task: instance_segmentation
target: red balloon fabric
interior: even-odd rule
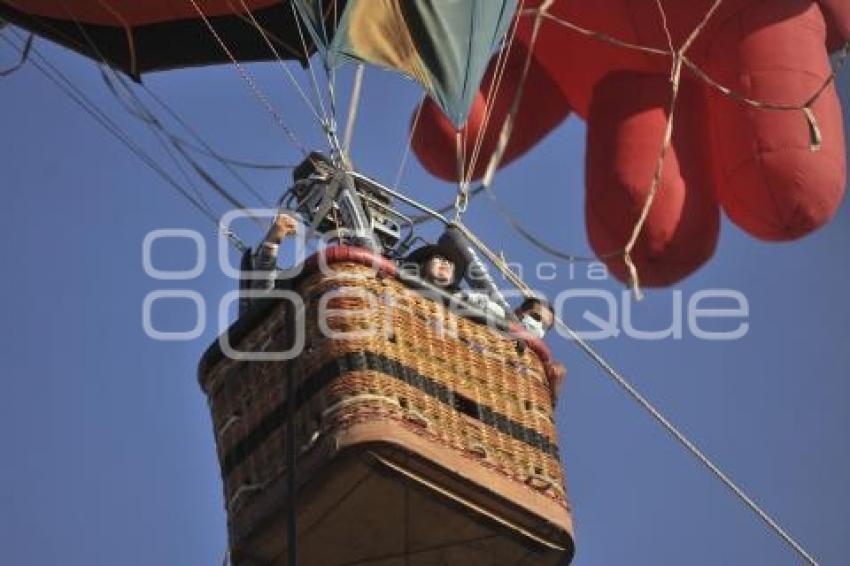
[[[819,228],[833,216],[843,198],[846,170],[841,108],[834,86],[829,85],[810,107],[820,131],[820,148],[814,152],[809,120],[801,109],[784,111],[755,108],[723,93],[686,68],[681,77],[671,148],[667,154],[658,193],[632,255],[644,285],[663,286],[682,280],[710,258],[717,243],[721,207],[733,222],[753,236],[766,240],[793,240]],[[555,0],[534,44],[525,89],[502,165],[521,156],[564,120],[571,110],[587,121],[586,219],[589,243],[619,279],[627,279],[622,254],[649,191],[663,139],[671,93],[671,57],[622,47],[573,31],[555,20],[566,21],[629,43],[666,51],[682,45],[704,18],[714,0],[662,0],[667,31],[656,3],[642,0],[596,0],[589,2]],[[828,51],[850,37],[850,4],[844,0],[728,0],[722,3],[690,46],[687,55],[711,79],[748,98],[776,105],[803,105],[831,74]],[[481,153],[471,174],[477,178],[483,173],[513,101],[531,41],[534,13],[522,12],[488,121],[485,103],[499,78],[495,58],[467,126],[467,162],[479,133],[485,127]],[[455,130],[432,103],[425,101],[413,139],[414,151],[427,169],[442,178],[457,179]],[[542,0],[526,1],[525,8],[538,6]]]
[[[619,71],[608,76],[596,86],[588,118],[586,169],[586,227],[591,246],[600,254],[624,248],[648,194],[666,128],[667,116],[665,109],[670,96],[668,77]],[[661,189],[657,194],[644,227],[644,237],[640,238],[631,254],[640,269],[641,283],[648,286],[663,285],[686,276],[712,256],[718,239],[720,215],[712,189],[711,179],[700,175],[707,168],[710,157],[705,144],[697,142],[707,130],[704,93],[690,84],[684,84],[680,93],[681,103],[693,111],[677,113],[674,125],[674,144],[665,156]],[[613,257],[608,260],[609,269],[622,281],[628,278],[622,258]]]

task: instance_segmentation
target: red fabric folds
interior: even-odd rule
[[[843,197],[846,182],[845,145],[840,104],[834,86],[829,85],[811,108],[820,132],[820,150],[812,151],[813,138],[805,112],[758,109],[724,95],[685,68],[682,77],[673,138],[658,195],[633,254],[644,285],[669,285],[687,276],[710,258],[717,243],[721,208],[734,223],[756,238],[772,241],[796,240],[830,221]],[[662,142],[670,91],[670,57],[640,52],[601,41],[546,20],[533,50],[529,77],[503,165],[522,155],[561,123],[571,111],[588,121],[586,221],[589,241],[599,256],[623,250],[649,190]],[[850,36],[850,3],[843,0],[724,1],[689,50],[688,57],[716,81],[749,98],[774,104],[804,105],[830,75],[828,54]],[[656,3],[639,0],[595,0],[591,2],[555,1],[551,15],[629,43],[667,50],[668,41]],[[412,145],[426,168],[444,178],[456,178],[455,133],[427,102]],[[522,18],[475,173],[478,177],[489,158],[515,91],[530,40],[534,15],[525,13]],[[673,45],[679,47],[704,17],[713,0],[661,0]],[[470,140],[481,129],[485,103],[482,96],[469,122]],[[622,256],[605,259],[614,274],[624,281],[627,275]]]

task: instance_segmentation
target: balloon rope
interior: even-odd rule
[[[485,114],[478,131],[469,164],[466,180],[468,185],[472,181],[486,134],[489,127],[497,97],[501,87],[510,56],[519,27],[519,18],[515,17],[512,23],[509,35],[497,57],[495,69],[487,88],[487,96],[485,102]],[[527,0],[521,0],[520,9],[521,11]]]
[[[303,61],[301,50],[283,40],[282,38],[271,31],[266,27],[260,25],[263,34],[266,36],[281,48],[290,54],[292,58],[298,59],[299,61]],[[239,12],[231,0],[226,0],[228,6],[233,10],[232,14],[247,24],[254,25],[249,17]],[[246,13],[253,15],[249,8]]]
[[[238,0],[247,17],[248,21],[258,32],[275,57],[277,62],[290,82],[295,88],[316,119],[321,123],[321,117],[313,103],[309,99],[299,82],[297,81],[292,72],[286,65],[278,50],[271,41],[268,30],[259,24],[250,8],[246,4],[245,0]],[[232,5],[230,0],[228,0],[228,4]],[[292,17],[298,17],[296,14]]]
[[[459,229],[470,242],[481,251],[484,256],[488,258],[493,264],[507,280],[523,292],[527,297],[533,294],[531,289],[520,276],[513,271],[502,256],[495,253],[485,244],[467,227],[460,221],[455,221],[450,224]]]
[[[146,92],[173,118],[188,131],[206,148],[206,152],[168,130],[152,110],[148,108],[123,77],[108,60],[65,1],[59,0],[68,16],[75,24],[90,49],[102,62],[101,75],[110,91],[119,103],[129,114],[145,123],[201,202],[212,212],[204,197],[187,175],[182,165],[168,146],[171,145],[208,185],[233,205],[240,209],[248,210],[206,171],[198,163],[192,156],[187,153],[187,148],[204,153],[218,161],[260,202],[266,207],[270,206],[262,195],[231,167],[227,159],[217,155],[207,143],[173,110],[144,85]],[[119,82],[130,99],[122,95],[117,86]],[[253,220],[260,224],[255,215],[249,213]],[[103,5],[108,4],[108,0],[97,0]],[[42,25],[50,26],[46,21],[41,20]]]
[[[830,75],[826,78],[806,101],[800,104],[778,104],[750,98],[716,81],[686,56],[682,55],[683,65],[697,77],[723,94],[740,102],[755,108],[788,111],[803,111],[807,107],[811,107],[822,94],[832,83],[850,55],[850,39],[840,49],[837,61]],[[604,33],[584,28],[567,20],[548,13],[540,14],[540,9],[525,9],[521,15],[538,15],[563,27],[591,38],[617,46],[651,55],[662,56],[670,56],[670,52],[661,49],[630,43]],[[700,32],[705,25],[705,20],[697,28]]]
[[[132,75],[139,77],[138,63],[137,58],[135,40],[133,33],[133,28],[129,23],[110,3],[103,0],[97,0],[98,4],[114,16],[124,30],[127,40],[129,60],[129,67]]]
[[[271,102],[267,96],[258,86],[256,82],[253,78],[238,61],[223,40],[195,0],[188,0],[203,21],[210,32],[222,50],[228,58],[254,95],[272,116],[275,122],[284,132],[295,147],[306,157],[309,153],[304,145],[300,142],[291,129],[286,125],[281,115]]]
[[[101,60],[102,64],[100,70],[101,76],[110,92],[119,104],[132,116],[145,124],[197,199],[208,211],[210,215],[215,216],[211,207],[175,154],[173,150],[182,151],[179,147],[176,147],[155,116],[149,111],[131,88],[124,82],[122,77],[114,70],[68,4],[64,0],[59,0],[63,10],[74,23],[94,54]],[[135,54],[132,46],[133,38],[128,22],[111,5],[98,0],[99,5],[112,14],[126,33],[130,48],[130,62],[131,72],[135,72]],[[117,85],[119,81],[127,96],[122,95]],[[114,79],[110,76],[110,72],[114,75]]]
[[[657,160],[653,177],[639,217],[633,227],[631,235],[624,248],[623,255],[624,262],[629,272],[630,285],[637,300],[641,300],[643,296],[640,287],[640,280],[638,270],[631,255],[659,190],[664,170],[664,161],[671,145],[675,112],[678,97],[682,65],[681,58],[676,57],[671,79],[672,90],[667,112],[667,120],[662,145]]]
[[[522,98],[531,63],[532,55],[544,17],[553,4],[555,0],[544,0],[537,12],[537,16],[534,21],[525,61],[510,108],[502,127],[496,147],[490,159],[482,182],[485,186],[490,184],[503,157],[513,131],[515,120]]]
[[[145,124],[182,177],[186,184],[193,192],[200,202],[206,206],[209,211],[213,210],[175,153],[183,153],[184,149],[175,144],[169,133],[149,109],[145,107],[140,98],[131,90],[130,86],[123,82],[121,76],[116,73],[114,78],[109,75],[107,71],[108,67],[101,67],[101,75],[107,87],[118,103],[131,115]],[[118,87],[119,82],[126,95]]]
[[[641,300],[643,296],[640,287],[640,281],[638,269],[633,260],[632,253],[660,188],[664,170],[664,161],[671,145],[676,107],[680,86],[680,82],[684,55],[705,27],[723,0],[716,0],[706,13],[703,19],[694,29],[680,48],[676,50],[673,45],[672,36],[668,28],[666,14],[660,0],[655,0],[670,50],[669,54],[673,59],[670,77],[671,91],[664,136],[647,196],[637,221],[633,227],[631,235],[624,248],[624,262],[629,273],[630,285],[637,300]]]
[[[300,4],[291,1],[290,6],[295,20],[304,55],[306,61],[313,90],[323,117],[322,126],[329,145],[333,153],[337,154],[341,154],[340,144],[336,133],[336,129],[334,121],[335,117],[329,115],[325,105],[323,96],[311,61],[306,39],[301,23],[302,14],[306,20],[307,16],[303,14]],[[323,30],[325,29],[324,25],[325,17],[323,14]]]
[[[816,117],[811,107],[819,98],[822,93],[834,80],[837,71],[843,63],[843,59],[838,67],[833,70],[831,75],[807,101],[801,104],[794,105],[790,104],[778,104],[752,99],[721,84],[712,78],[708,74],[687,58],[683,58],[683,64],[693,73],[707,84],[717,90],[722,94],[741,103],[757,109],[766,110],[791,111],[799,111],[803,113],[809,127],[811,139],[810,148],[813,152],[821,149],[822,137]],[[850,41],[844,48],[844,58],[850,45]]]
[[[413,138],[420,122],[421,113],[427,96],[423,93],[419,101],[411,126],[396,175],[393,186],[394,189],[397,190],[402,180],[406,167],[409,156]],[[426,215],[428,219],[432,217]]]
[[[655,0],[656,6],[658,9],[660,15],[662,26],[668,45],[669,53],[675,53],[675,49],[674,47],[671,33],[669,29],[667,20],[666,13],[660,0]]]
[[[572,340],[600,369],[618,385],[680,444],[785,542],[808,564],[817,566],[816,560],[773,518],[765,511],[691,440],[650,401],[618,371],[576,331],[569,326],[560,317],[555,317],[556,326],[566,334],[565,338]],[[512,271],[504,258],[495,254],[462,223],[456,222],[451,224],[458,228],[474,247],[479,249],[507,279],[528,296],[532,296],[532,291],[522,278]]]
[[[683,56],[683,64],[699,78],[722,94],[742,103],[758,109],[785,111],[802,111],[809,126],[811,137],[810,150],[815,151],[820,150],[822,139],[820,129],[812,107],[822,95],[827,88],[835,82],[836,77],[847,61],[850,51],[850,39],[841,48],[829,75],[805,102],[798,104],[777,104],[750,98],[721,84],[717,81],[711,78],[708,74],[687,58]]]
[[[462,128],[455,131],[455,139],[458,183],[457,184],[457,193],[454,205],[454,220],[459,221],[462,215],[466,212],[469,202],[469,186],[466,181],[464,168],[465,164],[466,134],[466,130]]]
[[[631,255],[661,184],[664,159],[671,143],[674,111],[683,67],[687,68],[696,77],[726,96],[756,109],[802,112],[809,131],[811,152],[820,150],[822,143],[822,134],[812,106],[835,80],[838,73],[850,56],[850,39],[842,47],[830,74],[804,102],[799,104],[779,104],[751,98],[724,85],[711,77],[686,56],[687,51],[704,29],[723,0],[716,0],[680,48],[674,49],[664,10],[660,0],[656,0],[669,47],[668,51],[652,47],[631,43],[600,32],[588,29],[549,13],[543,8],[522,10],[520,15],[531,15],[545,19],[582,35],[617,46],[651,55],[671,57],[673,61],[671,67],[671,97],[668,109],[668,121],[658,161],[648,195],[631,235],[622,253],[629,272],[630,284],[637,298],[641,298],[639,275]],[[605,254],[609,257],[615,254]]]
[[[667,418],[597,351],[574,330],[556,316],[555,324],[566,333],[568,338],[576,343],[581,350],[618,385],[680,444],[765,523],[807,563],[813,566],[817,566],[816,560],[795,540],[764,510],[692,441]]]
[[[624,41],[607,34],[582,27],[567,20],[543,11],[543,7],[527,9],[523,13],[523,15],[534,15],[591,38],[606,42],[624,48],[654,55],[665,56],[669,56],[669,52],[662,49],[639,45]]]
[[[59,0],[65,11],[75,24],[90,48],[101,60],[101,75],[110,91],[119,103],[129,114],[145,123],[200,201],[210,208],[203,196],[187,174],[183,166],[172,151],[172,147],[190,165],[204,182],[237,209],[249,210],[203,169],[193,157],[188,154],[183,144],[185,141],[168,130],[154,113],[145,104],[119,72],[110,63],[68,5],[64,0]],[[260,194],[237,174],[231,171],[234,175],[254,197],[266,207],[270,206]],[[176,114],[160,101],[161,105],[180,123],[185,124]],[[108,0],[97,0],[105,7],[117,13],[115,9],[108,5]],[[263,225],[255,214],[248,213],[257,224]],[[127,96],[120,94],[119,83]]]
[[[6,77],[11,75],[20,69],[27,63],[34,39],[35,35],[31,33],[26,40],[20,52],[20,57],[18,62],[4,69],[0,69],[0,77]],[[4,27],[6,24],[4,20],[0,19],[0,28]]]
[[[214,214],[193,196],[156,161],[153,157],[148,154],[97,105],[66,76],[32,45],[32,65],[109,133],[113,136],[148,167],[162,178],[174,190],[214,224],[220,234],[226,238],[239,252],[244,252],[248,247],[235,233],[222,227]],[[23,48],[4,36],[0,35],[0,39],[22,52]]]

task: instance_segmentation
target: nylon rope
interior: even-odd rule
[[[754,108],[785,111],[803,111],[806,107],[810,107],[834,81],[838,73],[845,63],[850,53],[850,39],[839,50],[838,60],[834,65],[831,73],[803,103],[797,104],[778,104],[767,101],[750,98],[716,81],[686,56],[682,57],[683,65],[693,72],[696,77],[718,90],[722,94]],[[572,31],[603,42],[652,55],[670,57],[670,52],[666,50],[630,43],[606,34],[585,28],[550,13],[540,14],[545,19]],[[539,9],[525,9],[522,15],[539,15]]]
[[[458,192],[454,204],[455,220],[459,220],[466,210],[470,202],[469,189],[492,112],[492,108],[499,90],[507,64],[509,52],[518,29],[519,21],[518,17],[512,20],[508,35],[503,41],[502,47],[497,55],[495,69],[489,83],[487,96],[485,102],[485,114],[474,141],[471,156],[467,167],[468,126],[464,126],[456,133],[456,152],[458,176]],[[419,113],[422,109],[420,104],[415,122],[418,122]],[[520,9],[524,6],[526,0],[521,0]],[[413,131],[412,127],[410,137],[412,141]]]
[[[115,122],[98,107],[81,91],[58,69],[33,46],[32,51],[33,57],[31,61],[33,66],[76,103],[103,127],[125,145],[136,155],[157,172],[164,176],[172,186],[178,187],[182,194],[197,208],[203,213],[208,214],[207,210],[193,197],[186,192],[184,188],[175,181],[147,154],[138,146],[132,140]],[[19,46],[4,36],[0,36],[0,38],[16,49],[21,50]]]
[[[594,39],[609,43],[624,48],[650,54],[665,56],[670,55],[667,51],[660,49],[636,44],[625,41],[604,33],[588,29],[577,25],[565,19],[559,17],[547,12],[543,12],[540,8],[531,8],[525,10],[523,15],[537,16],[554,23],[560,26]]]
[[[152,125],[163,132],[163,134],[188,164],[202,180],[232,206],[236,209],[246,211],[251,219],[262,228],[263,224],[257,216],[249,211],[251,209],[229,191],[210,173],[195,159],[189,154],[186,149],[175,140],[156,118]],[[251,191],[262,205],[267,208],[272,208],[272,205],[253,189]]]
[[[459,229],[469,241],[479,249],[497,268],[504,277],[524,293],[528,295],[532,294],[532,289],[527,285],[523,279],[512,270],[510,268],[503,256],[495,253],[474,234],[466,225],[459,221],[455,221],[450,224]]]
[[[219,162],[252,194],[256,196],[259,200],[263,201],[258,192],[240,175],[231,166],[256,169],[294,169],[293,165],[259,164],[230,159],[212,150],[211,146],[184,120],[160,98],[143,83],[141,88],[160,106],[198,141],[207,151],[201,149],[185,140],[176,136],[172,136],[175,143],[183,145],[198,153],[204,154]],[[113,67],[113,63],[106,59],[83,29],[78,21],[74,20],[87,42],[82,43],[62,30],[54,26],[48,21],[38,16],[32,16],[35,20],[65,41],[79,49],[83,50],[87,47],[93,49],[107,66]],[[68,12],[67,4],[63,2],[63,8]],[[69,15],[73,20],[73,14]]]
[[[179,144],[194,152],[208,157],[218,162],[224,167],[250,192],[262,201],[262,196],[240,175],[235,171],[233,167],[258,170],[290,170],[296,167],[292,164],[251,162],[222,155],[217,151],[182,117],[152,90],[143,84],[142,88],[151,99],[158,105],[201,145],[196,145],[178,136],[173,135],[174,142]]]
[[[123,29],[127,39],[127,45],[129,60],[129,66],[131,74],[137,76],[139,75],[138,68],[138,60],[136,52],[136,44],[133,32],[133,28],[126,19],[122,16],[120,12],[104,0],[97,0],[98,4],[112,15],[118,22]],[[65,11],[71,13],[66,3],[62,2]],[[72,17],[79,28],[79,24],[74,16]],[[94,47],[95,51],[99,53],[98,49]],[[87,38],[90,44],[92,42]]]
[[[297,167],[296,165],[284,163],[263,163],[233,158],[225,156],[212,149],[195,144],[185,139],[176,136],[174,141],[192,152],[208,157],[223,165],[229,165],[236,168],[273,171],[282,170],[291,170]]]
[[[516,217],[505,204],[499,200],[490,186],[482,186],[484,192],[496,208],[499,213],[514,231],[535,247],[554,258],[563,260],[569,263],[584,262],[593,262],[610,257],[615,257],[620,254],[616,252],[610,256],[586,256],[578,254],[574,254],[557,248],[543,241],[528,230]]]
[[[328,65],[327,61],[323,59],[323,66],[325,71],[330,107],[330,112],[333,130],[332,131],[335,142],[340,154],[340,161],[343,166],[347,168],[348,162],[345,152],[338,137],[337,108],[337,101],[336,78],[337,78],[336,67]],[[333,30],[335,34],[339,24],[338,0],[332,0],[332,16]],[[329,37],[327,27],[327,18],[321,20],[326,43],[329,43]]]

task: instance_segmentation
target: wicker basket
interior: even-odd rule
[[[223,478],[231,543],[235,563],[281,564],[285,540],[285,436],[287,379],[294,379],[297,498],[301,563],[326,565],[402,554],[425,562],[512,564],[523,558],[529,564],[557,564],[568,562],[573,553],[572,527],[556,441],[548,351],[538,340],[492,327],[456,313],[402,281],[392,263],[357,248],[338,247],[310,259],[292,287],[303,302],[301,308],[286,300],[259,305],[225,335],[242,352],[278,352],[294,346],[299,332],[304,336],[299,355],[290,361],[247,361],[223,357],[218,341],[206,353],[200,367],[200,381],[209,401]],[[423,520],[423,508],[440,521]]]

